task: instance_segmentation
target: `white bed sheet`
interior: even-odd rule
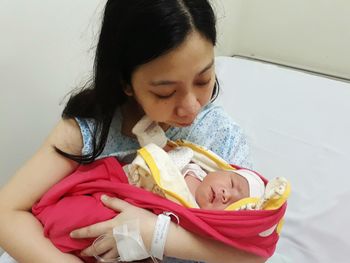
[[[217,100],[244,129],[248,136],[252,149],[252,157],[255,168],[268,178],[285,175],[292,183],[292,192],[288,205],[286,220],[276,252],[288,257],[292,262],[315,263],[327,263],[332,262],[343,263],[350,262],[348,258],[350,246],[350,231],[348,227],[350,216],[348,201],[350,197],[350,137],[350,84],[270,64],[240,58],[218,57],[216,63],[218,77],[221,84],[221,94]]]

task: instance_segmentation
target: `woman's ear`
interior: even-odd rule
[[[128,96],[131,96],[129,97],[133,96],[133,90],[131,86],[132,85],[127,84],[124,89],[124,93]]]

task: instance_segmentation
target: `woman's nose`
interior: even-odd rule
[[[184,96],[184,97],[179,99],[179,102],[176,111],[177,116],[183,118],[188,118],[189,120],[193,120],[197,115],[200,111],[201,107],[200,103],[194,93],[189,93]]]

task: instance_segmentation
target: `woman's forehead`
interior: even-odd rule
[[[157,76],[162,77],[170,77],[168,76],[184,73],[190,73],[194,75],[200,74],[204,70],[208,67],[213,66],[214,58],[214,48],[211,42],[197,34],[190,37],[189,36],[185,42],[175,49],[141,66],[134,72],[136,76],[138,75],[142,75],[145,77]]]

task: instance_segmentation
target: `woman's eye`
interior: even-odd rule
[[[210,78],[208,81],[204,81],[198,82],[195,84],[198,86],[204,86],[209,84],[211,80]]]
[[[154,93],[155,96],[160,99],[166,99],[172,97],[175,92],[172,93],[167,95],[162,95]]]

